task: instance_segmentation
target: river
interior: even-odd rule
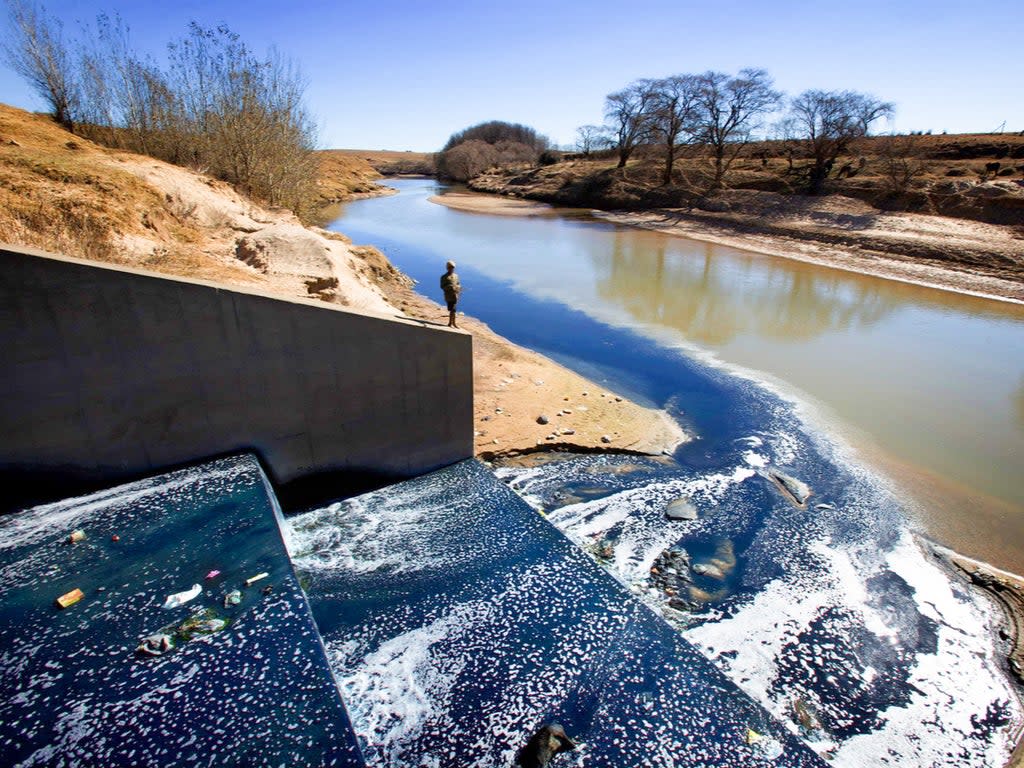
[[[1020,471],[1024,447],[1024,307],[922,288],[613,225],[580,211],[556,211],[546,217],[510,218],[453,211],[428,200],[442,190],[431,180],[393,181],[400,194],[348,203],[331,226],[359,243],[376,245],[433,298],[444,260],[455,259],[465,289],[459,306],[515,342],[549,355],[605,387],[666,410],[697,438],[667,457],[561,454],[541,462],[498,466],[497,475],[671,625],[734,682],[822,755],[840,766],[1000,766],[1006,761],[1024,723],[1024,711],[995,635],[1001,616],[992,603],[940,569],[914,531],[1014,571],[1024,571],[1024,480]],[[793,504],[771,473],[813,490],[806,504]],[[688,504],[696,520],[666,520],[665,509],[676,500]],[[338,676],[367,673],[358,658]],[[354,727],[364,734],[370,725],[356,717]]]
[[[585,331],[603,333],[602,327],[627,329],[668,349],[757,380],[798,404],[801,417],[852,446],[860,458],[899,487],[908,513],[937,541],[1016,573],[1024,571],[1024,306],[887,280],[601,222],[583,211],[560,211],[550,216],[523,218],[463,213],[427,201],[440,188],[430,180],[392,180],[400,195],[349,203],[333,226],[359,242],[380,246],[397,266],[421,282],[430,297],[445,259],[456,259],[466,289],[460,307],[514,341],[547,353],[587,374],[597,370],[624,389],[660,407],[668,397],[679,396],[682,411],[691,410],[684,393],[671,385],[656,387],[657,366],[622,365],[614,345],[581,336],[580,313],[597,323]]]

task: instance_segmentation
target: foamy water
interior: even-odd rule
[[[734,681],[822,755],[841,766],[1001,766],[1008,757],[1023,716],[1017,690],[1008,680],[994,639],[1001,617],[985,597],[952,579],[920,547],[886,486],[855,465],[830,466],[827,461],[850,456],[840,445],[825,463],[839,478],[817,488],[804,511],[776,498],[761,510],[765,493],[779,495],[757,470],[783,463],[788,473],[823,468],[812,456],[830,445],[819,434],[813,441],[776,419],[777,432],[740,438],[716,471],[696,472],[680,467],[635,478],[612,469],[622,459],[583,457],[530,469],[502,468],[497,473],[534,506],[548,508],[548,519],[586,550],[599,541],[614,541],[614,556],[604,560],[607,568],[657,610],[668,598],[649,583],[650,568],[660,553],[673,545],[686,547],[695,562],[708,561],[709,542],[734,541],[739,559],[738,574],[725,584],[696,579],[702,594],[713,597],[675,626]],[[627,486],[588,501],[557,507],[558,488],[593,485],[595,477],[613,478]],[[663,514],[667,503],[687,496],[700,512],[697,521],[668,521]]]
[[[467,462],[414,481],[289,519],[289,544],[296,567],[308,582],[307,591],[337,679],[368,762],[375,765],[493,766],[514,764],[517,751],[541,723],[557,719],[584,747],[558,761],[563,766],[675,765],[683,756],[694,765],[755,764],[767,754],[780,766],[819,765],[816,759],[680,637],[476,463]],[[381,551],[407,556],[415,549],[417,565],[397,571]],[[744,737],[750,727],[763,737],[754,745]]]

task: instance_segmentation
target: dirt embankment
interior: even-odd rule
[[[25,245],[83,258],[247,287],[289,297],[314,298],[353,310],[403,314],[430,322],[446,317],[446,310],[411,291],[411,281],[396,270],[382,253],[373,247],[353,245],[344,235],[304,225],[287,210],[269,210],[239,195],[227,185],[192,171],[143,156],[106,149],[69,133],[46,118],[0,104],[0,242]],[[625,450],[657,453],[685,439],[677,424],[663,412],[620,399],[553,362],[510,343],[478,321],[466,317],[459,320],[474,337],[477,450],[483,456],[559,448],[583,450]],[[372,180],[363,168],[351,179],[337,178],[352,170],[346,162],[324,161],[333,177],[324,182],[335,191]],[[535,420],[546,413],[552,421],[545,427]]]
[[[788,258],[792,258],[868,274],[964,292],[1024,301],[1024,233],[1009,227],[949,217],[879,211],[862,201],[837,195],[792,199],[771,193],[737,190],[721,194],[716,212],[687,209],[669,209],[647,212],[624,212],[600,214],[610,221]]]

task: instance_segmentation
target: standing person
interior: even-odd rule
[[[461,290],[459,279],[455,271],[456,264],[452,261],[447,261],[446,266],[446,273],[440,277],[440,286],[444,294],[449,314],[449,319],[448,326],[457,328],[456,321],[456,306]]]

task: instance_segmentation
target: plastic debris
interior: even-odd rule
[[[185,604],[192,600],[200,594],[202,590],[200,584],[195,584],[189,590],[173,594],[167,597],[162,607],[165,609],[173,609]]]
[[[167,633],[157,633],[144,638],[136,650],[137,653],[153,656],[160,656],[174,648],[172,638]]]
[[[116,542],[120,541],[120,539],[119,535],[115,534],[111,536],[111,541]]]
[[[60,596],[55,601],[58,607],[64,609],[80,601],[85,596],[81,589],[77,588]]]
[[[245,580],[245,586],[247,587],[267,577],[270,574],[267,572],[262,572],[254,576],[250,577]]]
[[[207,580],[211,580],[215,578],[221,574],[221,570],[213,569],[206,574],[205,579]]]
[[[748,727],[745,738],[746,744],[750,746],[753,753],[756,757],[762,760],[774,760],[781,756],[784,752],[784,748],[781,742],[771,736],[761,734]]]
[[[262,595],[268,595],[272,593],[273,591],[273,585],[271,584],[266,585],[261,591]]]
[[[230,592],[225,596],[223,604],[225,608],[236,606],[242,601],[242,595],[241,591],[236,589]]]
[[[78,529],[72,531],[68,539],[69,543],[74,543],[82,541],[87,538],[84,530]]]
[[[191,616],[179,625],[177,633],[186,642],[197,636],[212,634],[222,630],[227,626],[227,621],[217,616],[213,609],[208,609]]]

